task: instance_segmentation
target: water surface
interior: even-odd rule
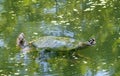
[[[0,76],[120,76],[120,51],[119,53],[120,47],[120,14],[119,16],[120,10],[120,1],[116,0],[109,0],[111,1],[105,0],[80,0],[75,0],[77,1],[69,0],[29,0],[0,0],[0,63]],[[36,49],[33,49],[33,52],[26,54],[21,53],[21,50],[17,47],[16,46],[16,40],[17,36],[22,32],[26,34],[26,39],[28,42],[32,40],[37,39],[42,36],[57,36],[68,37],[83,41],[89,40],[91,38],[95,38],[96,40],[96,45],[95,45],[91,47],[73,52],[60,51],[56,52],[52,51],[44,52],[45,51],[37,52]]]

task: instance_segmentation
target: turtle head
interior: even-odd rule
[[[27,42],[26,42],[24,33],[20,33],[17,38],[16,43],[16,45],[20,47],[21,48],[25,48],[27,46]]]

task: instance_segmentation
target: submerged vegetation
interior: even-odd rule
[[[120,76],[120,64],[119,66],[120,60],[120,51],[119,53],[120,47],[120,14],[119,16],[120,10],[120,1],[118,0],[64,0],[0,0],[0,59],[0,76],[4,76],[6,75],[10,76],[15,75],[25,76],[29,75],[34,76],[44,76],[48,75],[55,76],[101,76],[99,75],[106,76]],[[21,54],[19,49],[15,47],[16,43],[16,39],[19,33],[21,33],[21,31],[25,33],[27,38],[26,40],[30,41],[36,39],[37,39],[42,36],[58,36],[74,38],[80,40],[87,40],[93,37],[95,38],[97,42],[96,45],[91,48],[75,51],[77,52],[46,52],[41,54],[45,54],[45,60],[43,59],[41,60],[38,52],[33,52],[26,55]]]

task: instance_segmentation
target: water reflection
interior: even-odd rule
[[[5,45],[4,40],[2,39],[0,39],[0,47],[4,47]]]
[[[95,76],[112,76],[109,74],[110,73],[104,70],[101,70],[97,71],[97,72]]]
[[[91,70],[89,69],[91,68],[87,68],[87,72],[83,75],[86,76],[93,76],[93,74]]]
[[[25,53],[21,52],[22,53],[17,53],[15,57],[15,61],[19,63],[22,63],[22,65],[28,65],[30,62],[31,61],[29,55]]]
[[[113,74],[113,72],[112,71],[104,70],[105,69],[102,70],[97,70],[99,71],[95,72],[95,75],[93,71],[92,73],[92,70],[89,69],[91,68],[87,69],[87,71],[84,76],[112,76]],[[110,70],[111,70],[111,69],[110,68]]]
[[[44,34],[54,36],[63,36],[74,37],[74,32],[67,30],[66,27],[62,27],[57,21],[51,21],[51,24],[46,24],[44,20],[43,22],[42,20],[40,28]]]
[[[15,55],[15,57],[9,59],[9,63],[14,63],[15,66],[12,66],[10,67],[14,69],[15,67],[16,66],[17,66],[16,70],[13,75],[25,75],[42,76],[112,76],[114,74],[114,70],[113,67],[115,66],[108,66],[109,64],[107,66],[106,61],[100,60],[101,62],[96,61],[92,61],[91,58],[85,57],[87,56],[80,55],[80,53],[76,51],[77,52],[68,53],[70,52],[57,52],[41,50],[38,55],[37,58],[36,56],[34,61],[33,58],[32,59],[29,53],[26,53],[20,52]],[[33,68],[36,70],[30,73],[29,71],[33,69]],[[97,64],[94,64],[94,62],[97,62]],[[34,56],[33,54],[32,57]],[[36,66],[33,65],[38,65]],[[107,69],[104,69],[105,68]]]
[[[17,67],[15,72],[14,72],[10,75],[23,75],[21,76],[26,75],[41,76],[52,76],[54,75],[50,73],[52,70],[50,66],[51,65],[48,61],[50,58],[52,54],[53,56],[53,53],[52,52],[48,52],[44,50],[43,51],[42,50],[36,58],[35,55],[32,55],[28,53],[23,53],[23,51],[21,51],[18,53],[16,53],[15,57],[13,57],[9,58],[9,63],[15,63],[13,64]],[[31,69],[33,69],[36,71],[31,72],[30,73]],[[13,67],[12,67],[13,69],[15,68]],[[34,66],[36,67],[33,67]]]
[[[43,72],[42,73],[42,76],[52,75],[49,73],[52,71],[50,65],[51,64],[47,61],[49,60],[51,55],[52,55],[52,52],[48,52],[44,50],[42,50],[39,54],[39,55],[36,59],[36,63],[39,64],[39,71]],[[39,73],[38,72],[38,74],[39,74]]]

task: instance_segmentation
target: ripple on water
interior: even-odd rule
[[[0,72],[3,72],[3,70],[0,70]]]
[[[17,72],[15,73],[13,74],[15,75],[19,75],[21,74]]]
[[[87,61],[83,61],[84,65],[85,64],[89,63]]]

